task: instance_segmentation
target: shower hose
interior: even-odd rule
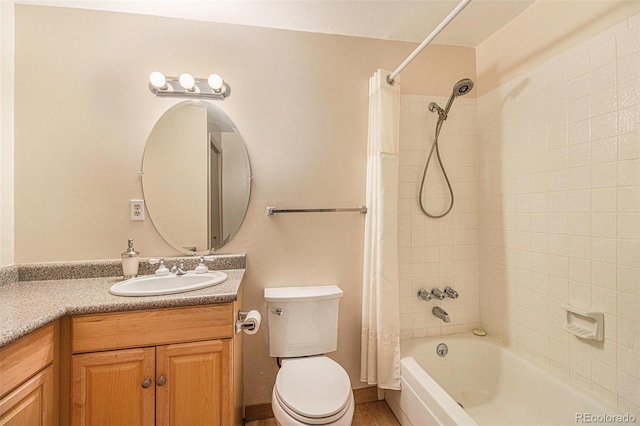
[[[424,169],[421,182],[419,196],[419,202],[422,212],[428,217],[436,219],[446,216],[452,209],[454,204],[454,194],[448,177],[440,156],[438,141],[440,132],[444,122],[444,118],[439,117],[436,126],[434,142],[431,147]],[[450,195],[450,203],[448,209],[443,213],[439,215],[429,213],[423,203],[423,194],[427,171],[434,152],[435,151],[437,160],[439,164],[448,187]]]

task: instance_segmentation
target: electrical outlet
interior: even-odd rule
[[[130,200],[130,221],[144,221],[144,200]]]

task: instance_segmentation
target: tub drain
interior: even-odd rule
[[[441,357],[443,357],[447,355],[448,351],[448,347],[445,343],[441,343],[437,346],[436,350],[437,354]]]

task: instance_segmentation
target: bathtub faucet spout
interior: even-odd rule
[[[450,320],[449,316],[446,311],[445,311],[441,308],[437,306],[432,308],[432,314],[446,323],[450,323],[451,320]]]

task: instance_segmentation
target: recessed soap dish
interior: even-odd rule
[[[577,336],[584,339],[590,339],[600,341],[604,340],[604,314],[601,312],[595,312],[588,308],[575,305],[565,304],[561,307],[567,311],[564,329]]]

